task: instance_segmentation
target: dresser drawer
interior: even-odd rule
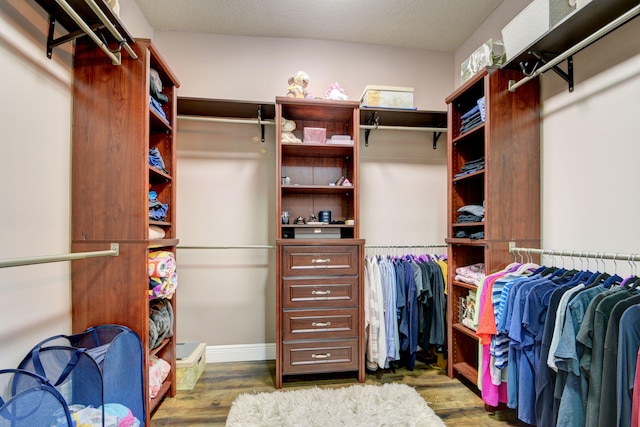
[[[283,306],[286,308],[307,308],[340,307],[357,306],[359,302],[358,297],[359,293],[357,277],[338,277],[316,278],[294,277],[292,278],[286,278],[282,280],[283,292],[282,296],[283,300]]]
[[[358,341],[355,337],[354,339],[328,341],[320,342],[298,343],[285,343],[283,346],[283,374],[306,373],[314,373],[348,371],[354,371],[358,370]]]
[[[351,309],[329,310],[307,310],[285,311],[283,315],[282,327],[284,340],[323,339],[350,338],[358,336],[358,308],[349,308]]]
[[[283,276],[298,275],[357,275],[359,271],[358,246],[331,246],[319,245],[317,246],[284,246],[282,263],[283,271]]]

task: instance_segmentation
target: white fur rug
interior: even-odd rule
[[[356,385],[339,388],[314,388],[239,395],[232,404],[226,423],[227,427],[259,426],[264,427],[304,427],[365,426],[369,427],[382,426],[396,427],[400,426],[431,427],[445,426],[444,422],[438,417],[414,388],[404,384],[389,383],[382,385]]]

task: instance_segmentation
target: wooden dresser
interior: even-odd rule
[[[329,243],[318,245],[318,241],[290,239],[278,241],[279,284],[277,288],[278,339],[281,349],[277,362],[276,388],[282,388],[282,375],[356,371],[360,382],[364,382],[364,342],[362,330],[363,318],[363,277],[361,273],[364,253],[364,241],[360,239],[333,240]]]

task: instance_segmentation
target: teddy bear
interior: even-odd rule
[[[281,142],[286,143],[301,143],[302,141],[294,135],[293,131],[296,129],[296,125],[294,121],[282,118],[281,133]]]
[[[308,85],[309,81],[309,76],[306,72],[302,71],[298,71],[297,73],[288,79],[288,89],[287,96],[295,98],[312,98],[312,96],[308,93],[306,89]]]

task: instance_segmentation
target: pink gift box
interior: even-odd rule
[[[304,138],[303,142],[305,143],[326,144],[326,128],[320,128],[304,127]]]

